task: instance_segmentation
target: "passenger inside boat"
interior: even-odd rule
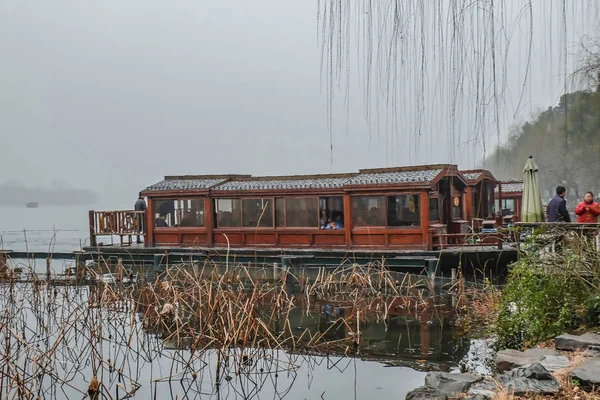
[[[327,226],[330,220],[328,211],[326,209],[322,209],[320,213],[320,227],[321,229],[325,229]]]
[[[343,198],[339,196],[334,196],[332,197],[320,197],[320,212],[319,225],[320,229],[344,229]],[[335,222],[336,228],[331,227],[331,222]]]
[[[326,230],[339,229],[340,229],[335,221],[331,221],[325,228]]]
[[[335,223],[335,229],[343,229],[344,227],[344,220],[343,215],[341,212],[335,211],[332,214],[330,224]],[[327,228],[330,229],[332,228]]]
[[[164,214],[160,214],[158,218],[156,218],[156,227],[167,227],[169,226],[167,222],[166,221],[166,217],[168,217]]]
[[[193,215],[191,211],[186,211],[183,215],[183,216],[180,223],[179,224],[180,227],[192,227],[197,225],[197,224]]]

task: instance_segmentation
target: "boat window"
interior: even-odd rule
[[[439,222],[439,203],[438,198],[429,198],[429,211],[430,221],[433,222]]]
[[[291,197],[285,199],[285,223],[287,227],[312,227],[317,228],[319,225],[318,202],[318,198],[295,198]]]
[[[331,196],[327,197],[319,197],[319,227],[322,229],[330,229],[333,221],[335,222],[336,228],[343,228],[345,223],[344,212],[344,200],[342,196]]]
[[[502,216],[513,215],[515,214],[515,200],[513,199],[502,199],[502,206],[501,210],[502,212]],[[498,204],[498,200],[496,200],[496,207],[498,207],[497,202]]]
[[[352,198],[352,218],[354,226],[386,226],[386,211],[385,196],[357,196]]]
[[[242,199],[242,206],[243,210],[242,215],[242,219],[243,227],[273,227],[273,198],[257,198],[255,199]]]
[[[157,200],[155,203],[155,225],[157,228],[166,227],[202,227],[205,225],[204,206],[204,199],[168,199],[164,200]]]
[[[387,196],[387,206],[388,226],[420,226],[419,199],[418,195],[407,194],[405,195]]]
[[[215,207],[217,215],[216,221],[217,223],[217,227],[241,227],[241,199],[217,199],[216,202],[216,207]]]
[[[275,201],[275,217],[276,227],[285,227],[285,199],[283,198],[276,198]]]

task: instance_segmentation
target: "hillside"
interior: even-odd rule
[[[528,156],[533,155],[540,169],[540,177],[544,200],[552,196],[557,185],[566,186],[568,198],[581,198],[585,192],[591,190],[597,195],[600,189],[600,87],[594,91],[579,91],[563,95],[558,104],[538,113],[529,121],[513,129],[506,144],[496,149],[493,154],[484,161],[484,167],[492,171],[499,179],[522,178],[522,169]]]

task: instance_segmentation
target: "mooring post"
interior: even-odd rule
[[[46,258],[46,269],[47,281],[49,282],[51,278],[51,260],[50,258]]]
[[[83,253],[81,252],[75,252],[75,272],[76,280],[78,281],[82,280],[85,274],[84,272],[85,268],[85,266],[83,260]]]
[[[431,259],[427,259],[426,262],[427,269],[429,277],[433,278],[437,275],[438,271],[438,260],[437,258],[433,258]]]
[[[7,260],[7,253],[4,251],[0,251],[0,273],[4,273],[8,271]]]
[[[123,276],[124,268],[122,262],[122,258],[118,258],[117,261],[118,276],[119,282],[122,282],[123,280]]]

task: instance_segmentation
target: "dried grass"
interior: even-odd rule
[[[347,265],[331,270],[321,270],[313,282],[302,276],[298,277],[281,270],[273,280],[243,265],[221,267],[208,263],[204,265],[181,265],[170,267],[153,282],[140,281],[132,285],[122,283],[124,272],[120,265],[114,283],[100,282],[85,286],[77,285],[77,277],[63,278],[39,276],[31,268],[20,275],[20,281],[11,277],[0,285],[0,398],[35,398],[78,397],[104,398],[116,391],[118,397],[132,397],[147,379],[143,368],[153,367],[159,359],[160,371],[150,371],[150,378],[154,385],[176,381],[192,393],[200,393],[204,390],[218,391],[224,380],[240,375],[253,385],[263,385],[279,373],[296,371],[298,357],[309,357],[314,354],[353,355],[360,343],[362,322],[368,320],[387,321],[392,310],[401,309],[416,313],[427,310],[432,316],[439,312],[427,280],[421,281],[395,275],[376,263],[367,266]],[[300,307],[308,314],[321,311],[320,304],[333,304],[344,309],[344,316],[337,316],[322,333],[300,330],[290,324],[290,311]],[[97,278],[110,267],[105,263],[78,273]],[[344,339],[329,339],[334,330],[344,330]],[[291,293],[290,288],[300,286],[301,291]]]

